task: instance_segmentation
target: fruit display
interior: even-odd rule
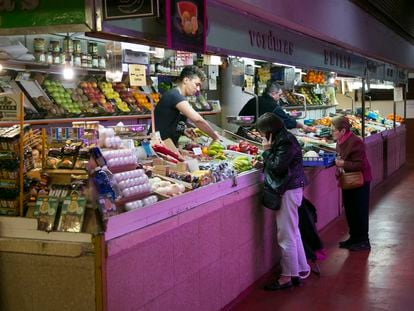
[[[213,157],[216,159],[223,160],[227,159],[226,158],[223,153],[224,147],[221,143],[217,141],[213,141],[208,147],[207,154],[208,156]]]
[[[54,102],[59,106],[65,109],[67,112],[75,114],[81,114],[81,108],[79,102],[73,102],[72,97],[73,89],[65,89],[60,81],[55,80],[45,79],[43,83],[43,87],[50,96]]]
[[[143,114],[148,110],[141,105],[139,103],[135,97],[132,90],[128,89],[125,84],[125,83],[120,82],[122,83],[113,83],[112,86],[115,91],[119,94],[122,101],[128,104],[131,109],[140,114]]]
[[[293,106],[303,105],[302,104],[299,98],[296,97],[292,92],[288,90],[284,90],[283,92],[283,96],[281,98],[282,102],[283,102],[288,105]]]
[[[131,111],[127,103],[124,102],[121,98],[119,93],[113,89],[113,87],[111,83],[107,82],[100,82],[98,85],[100,89],[106,97],[107,101],[111,103],[116,106],[116,107],[120,112],[127,113]]]
[[[252,169],[253,168],[249,158],[246,156],[236,156],[232,161],[233,168],[239,173],[247,171]]]
[[[151,104],[146,95],[147,94],[142,93],[138,91],[134,90],[132,93],[132,94],[136,101],[137,105],[137,107],[139,107],[145,112],[149,112],[151,109]]]
[[[321,99],[315,94],[311,88],[302,86],[303,87],[300,87],[298,91],[305,96],[307,105],[323,105],[323,103]]]
[[[229,145],[228,144],[227,149],[230,150],[245,153],[253,155],[256,155],[258,152],[258,147],[255,146],[247,142],[248,141],[240,141],[239,144]]]
[[[65,109],[62,107],[55,104],[45,97],[44,96],[40,96],[38,97],[34,97],[33,99],[37,107],[41,110],[45,111],[48,115],[53,116],[57,116],[62,115],[65,113]]]
[[[303,81],[307,83],[320,84],[324,84],[325,82],[325,74],[322,72],[321,71],[309,70],[306,75],[303,76]]]
[[[113,105],[107,101],[105,97],[99,89],[96,82],[90,82],[82,81],[75,90],[72,94],[72,99],[80,103],[81,109],[88,113],[94,114],[103,113],[107,113],[111,114],[115,112]]]
[[[390,120],[394,121],[395,118],[395,123],[396,122],[402,123],[404,122],[404,118],[401,116],[397,114],[396,115],[392,114],[389,114],[385,117],[389,120]]]

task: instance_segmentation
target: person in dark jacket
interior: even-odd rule
[[[364,182],[363,186],[354,189],[342,190],[342,195],[344,208],[349,230],[349,238],[339,243],[339,247],[348,249],[352,251],[370,250],[371,247],[368,234],[369,228],[369,222],[368,218],[369,210],[370,182],[372,179],[371,168],[366,155],[364,142],[358,137],[352,133],[349,119],[343,116],[332,119],[332,135],[337,142],[336,149],[337,154],[336,165],[338,169],[342,169],[346,172],[362,171]]]
[[[283,94],[283,90],[281,86],[276,82],[268,80],[267,85],[262,94],[258,99],[259,103],[259,117],[267,112],[272,112],[278,116],[282,120],[284,124],[287,129],[298,128],[303,128],[307,133],[313,130],[312,128],[304,125],[288,115],[282,108],[280,102],[280,98]],[[239,113],[239,116],[256,116],[256,99],[252,98],[246,103]]]
[[[277,238],[281,251],[281,264],[282,272],[280,278],[273,283],[266,286],[265,290],[275,290],[287,288],[299,283],[301,277],[304,278],[308,276],[310,272],[310,268],[307,262],[298,225],[299,220],[298,215],[298,208],[301,204],[303,195],[303,188],[305,185],[305,179],[301,148],[294,135],[289,132],[284,126],[283,121],[273,113],[266,113],[258,119],[257,127],[263,139],[264,182],[264,186],[282,195],[280,210],[276,211]]]

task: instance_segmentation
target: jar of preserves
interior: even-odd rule
[[[99,56],[98,59],[98,67],[101,69],[105,69],[106,67],[106,61],[105,57]]]
[[[35,60],[36,62],[45,63],[46,61],[46,54],[43,52],[35,52],[34,54]]]
[[[54,52],[53,55],[53,64],[61,64],[61,53],[58,53]]]
[[[88,68],[92,68],[92,56],[91,54],[87,54],[87,66]]]
[[[49,51],[46,56],[46,60],[47,64],[53,64],[53,55],[51,51]]]
[[[41,38],[35,38],[33,42],[34,53],[35,52],[45,52],[45,48],[46,44],[45,39]]]
[[[91,55],[97,54],[98,50],[98,46],[96,42],[89,42],[88,45],[88,53],[93,54]]]
[[[50,47],[51,51],[55,53],[59,53],[60,51],[60,45],[59,41],[50,41]]]
[[[73,43],[72,39],[68,36],[67,35],[63,41],[63,52],[72,54],[73,52]]]
[[[84,68],[88,67],[88,58],[86,54],[81,54],[81,67],[85,67]]]
[[[75,53],[73,56],[73,63],[75,67],[81,67],[81,54],[79,53]]]
[[[79,40],[73,40],[73,51],[75,54],[78,53],[80,54],[81,52],[81,41]]]
[[[98,56],[97,55],[93,55],[92,58],[92,68],[98,68],[99,64],[98,60]]]

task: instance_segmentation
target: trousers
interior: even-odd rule
[[[365,182],[363,186],[358,188],[346,190],[342,190],[343,201],[347,223],[348,223],[350,239],[355,243],[369,240],[369,210],[370,188],[370,182]]]
[[[301,203],[303,195],[303,188],[296,188],[285,192],[282,197],[281,208],[276,213],[277,235],[278,244],[281,250],[281,265],[282,275],[287,276],[301,276],[305,273],[308,274],[310,270],[306,257],[302,242],[298,224],[299,224],[298,208]]]

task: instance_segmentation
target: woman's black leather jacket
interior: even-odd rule
[[[287,190],[294,189],[305,186],[306,180],[304,173],[301,147],[293,134],[282,128],[277,132],[276,137],[273,138],[273,142],[270,149],[265,151],[263,154],[264,162],[264,186],[282,194]]]

